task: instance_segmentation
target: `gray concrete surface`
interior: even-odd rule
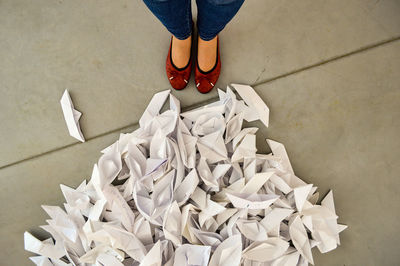
[[[0,167],[5,166],[50,150],[56,149],[75,142],[66,133],[58,101],[65,87],[70,90],[77,109],[83,112],[81,123],[85,136],[89,138],[135,123],[153,93],[169,87],[164,71],[164,63],[170,36],[140,0],[120,0],[116,1],[94,0],[80,1],[28,0],[1,0],[0,8],[0,86],[3,91],[0,134],[7,137],[0,139]],[[362,0],[346,1],[264,1],[249,0],[221,35],[223,70],[218,85],[223,87],[230,82],[254,84],[376,44],[400,36],[399,1],[389,0],[379,2]],[[193,92],[193,77],[190,88],[179,95],[185,106],[209,99],[217,94],[200,95]]]
[[[336,208],[340,222],[347,224],[349,228],[341,236],[342,245],[335,251],[325,254],[314,251],[316,265],[377,266],[382,265],[400,265],[400,256],[398,249],[400,242],[400,177],[400,142],[398,138],[400,131],[400,77],[398,73],[400,66],[400,40],[353,56],[256,87],[261,96],[267,103],[271,110],[270,128],[261,132],[263,136],[278,140],[286,145],[295,173],[307,182],[318,186],[322,196],[333,188]]]
[[[315,251],[316,265],[399,265],[400,205],[399,191],[400,121],[400,2],[395,0],[377,1],[362,0],[346,1],[248,1],[221,35],[223,70],[217,86],[224,88],[230,82],[252,83],[271,109],[271,128],[259,130],[258,147],[262,152],[268,149],[262,138],[268,137],[285,143],[296,173],[306,181],[318,185],[322,194],[332,187],[341,222],[350,226],[342,235],[342,245],[333,252],[322,255]],[[23,231],[28,230],[43,236],[37,228],[47,218],[39,204],[62,204],[59,183],[75,186],[89,176],[102,148],[115,141],[119,132],[131,131],[154,92],[169,88],[163,65],[170,37],[140,1],[48,1],[1,0],[0,5],[0,122],[0,201],[0,265],[31,265],[27,258],[30,254],[23,250]],[[84,113],[80,123],[88,142],[79,145],[68,134],[59,104],[62,91],[69,87],[76,108]],[[196,92],[192,81],[184,91],[175,94],[187,108],[215,97],[217,93],[202,95]]]

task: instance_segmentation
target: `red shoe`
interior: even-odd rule
[[[207,93],[212,90],[216,83],[219,77],[221,69],[221,63],[219,49],[219,39],[217,36],[217,57],[216,62],[214,66],[211,70],[205,72],[200,69],[198,62],[196,59],[195,80],[196,86],[199,92],[203,93]]]
[[[192,64],[192,47],[191,48],[191,53],[190,58],[188,63],[185,67],[181,68],[177,68],[174,64],[172,60],[171,50],[172,48],[172,42],[173,38],[171,36],[171,41],[169,50],[166,61],[166,70],[167,76],[172,87],[177,90],[181,90],[185,88],[189,81],[189,79],[191,74]],[[192,45],[193,47],[193,42],[192,40]]]

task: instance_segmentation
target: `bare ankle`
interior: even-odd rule
[[[198,62],[199,66],[202,71],[206,72],[210,70],[215,66],[217,59],[217,35],[216,37],[208,41],[203,40],[199,36],[198,41]]]
[[[190,61],[191,43],[191,37],[190,35],[187,39],[181,40],[173,36],[171,53],[173,64],[178,68],[182,68],[186,66],[189,62]]]

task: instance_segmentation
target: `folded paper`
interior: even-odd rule
[[[258,154],[256,146],[256,127],[243,128],[243,120],[250,121],[261,120],[267,127],[269,122],[269,109],[253,89],[248,85],[232,84],[239,97],[228,87],[226,91],[218,90],[219,100],[202,107],[182,113],[180,101],[167,90],[154,95],[139,121],[140,128],[132,132],[121,134],[116,142],[103,149],[101,157],[94,166],[91,178],[88,182],[84,181],[75,189],[61,184],[61,191],[65,198],[64,208],[57,206],[42,206],[50,218],[41,228],[53,236],[42,241],[26,231],[24,235],[25,249],[38,255],[29,258],[37,265],[74,265],[205,266],[265,265],[276,266],[299,266],[313,264],[312,248],[316,247],[322,254],[335,249],[340,243],[339,235],[347,226],[338,224],[332,190],[328,193],[319,206],[317,187],[306,183],[295,175],[286,150],[283,144],[267,139],[272,154]],[[83,141],[78,122],[80,113],[75,110],[66,90],[62,99],[63,110],[71,135]]]
[[[75,107],[74,106],[70,96],[68,90],[65,90],[60,101],[65,121],[70,135],[75,138],[82,142],[86,142],[80,128],[79,122],[80,116],[81,118],[82,113],[73,108]]]

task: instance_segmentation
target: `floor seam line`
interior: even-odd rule
[[[1,165],[0,170],[1,170],[8,167],[34,159],[65,149],[69,148],[82,143],[78,141],[76,141],[76,142],[53,149],[22,159],[2,166]],[[85,143],[98,138],[111,134],[121,131],[128,128],[137,126],[139,125],[139,121],[134,123],[121,127],[108,131],[102,133],[86,139]],[[183,108],[181,109],[185,110],[189,110],[205,104],[209,103],[218,99],[218,97],[215,97],[199,102]]]
[[[383,41],[373,44],[368,45],[338,56],[334,56],[326,60],[303,67],[288,72],[277,76],[260,81],[253,84],[250,86],[257,86],[277,80],[283,78],[287,77],[291,75],[295,74],[327,64],[331,63],[344,58],[374,49],[387,44],[398,41],[400,40],[400,36],[397,36],[384,41]]]
[[[365,46],[341,55],[335,56],[326,60],[297,69],[280,75],[257,82],[249,85],[255,87],[261,85],[283,78],[327,64],[354,55],[394,42],[400,40],[400,36],[396,36],[387,40]],[[75,142],[70,144],[60,147],[43,152],[5,165],[0,166],[0,170],[34,159],[74,146],[82,142]],[[123,130],[132,127],[139,125],[139,123],[137,122],[122,127],[105,132],[87,139],[86,138],[86,142]],[[218,100],[218,97],[214,97],[207,100],[197,103],[191,105],[184,108],[184,110],[192,109],[213,101]]]
[[[25,158],[21,160],[17,161],[1,166],[0,169],[1,170],[8,167],[34,159],[65,149],[82,143],[78,141],[73,143],[53,149]],[[99,134],[85,140],[85,143],[93,140],[110,134],[115,133],[128,128],[133,127],[139,124],[140,123],[135,123],[128,125]]]

